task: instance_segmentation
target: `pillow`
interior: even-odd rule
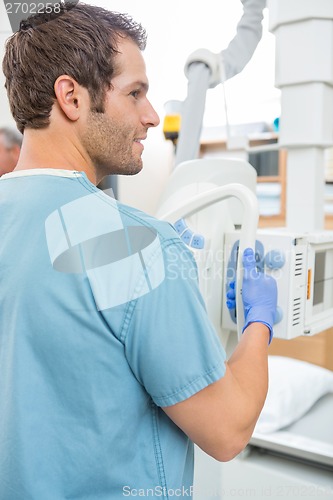
[[[281,356],[268,356],[269,378],[269,385],[267,397],[262,411],[255,428],[255,432],[262,433],[267,433],[274,432],[294,422],[304,415],[314,404],[318,399],[328,393],[333,392],[333,372],[307,362]]]

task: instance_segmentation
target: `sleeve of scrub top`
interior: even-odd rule
[[[124,336],[125,352],[130,366],[137,379],[144,387],[158,406],[169,406],[186,399],[222,377],[225,372],[225,353],[217,334],[208,317],[203,299],[199,290],[197,266],[191,253],[181,241],[170,243],[170,240],[162,249],[164,265],[164,278],[158,286],[136,300]]]

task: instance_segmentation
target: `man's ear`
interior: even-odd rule
[[[58,104],[62,110],[69,120],[74,121],[78,120],[80,113],[80,107],[82,98],[83,98],[80,85],[72,78],[67,75],[61,75],[56,79],[54,86],[54,90],[57,100]]]

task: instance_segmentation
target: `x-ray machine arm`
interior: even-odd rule
[[[185,161],[194,159],[198,156],[203,117],[207,90],[214,87],[241,72],[252,56],[262,36],[262,27],[263,11],[266,5],[266,0],[241,0],[243,7],[243,15],[237,27],[237,34],[227,47],[219,53],[215,54],[206,49],[199,49],[190,55],[185,66],[185,73],[188,79],[188,90],[186,99],[183,103],[181,125],[177,145],[175,165],[177,165]]]

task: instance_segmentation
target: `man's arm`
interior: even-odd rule
[[[195,443],[207,453],[219,461],[228,461],[238,454],[248,443],[265,400],[267,389],[267,356],[269,331],[267,327],[259,323],[252,323],[244,333],[237,348],[227,364],[224,377],[184,401],[163,409],[166,413],[190,438]]]
[[[244,263],[243,301],[244,305],[246,325],[241,339],[232,356],[226,364],[226,372],[223,378],[205,388],[186,400],[171,406],[162,408],[166,413],[188,436],[195,443],[211,456],[220,461],[228,461],[238,454],[247,444],[252,434],[266,397],[268,385],[268,349],[276,307],[276,285],[275,281],[257,273],[253,252],[245,254]]]

